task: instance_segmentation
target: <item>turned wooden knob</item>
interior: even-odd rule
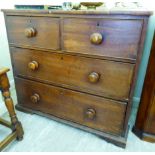
[[[38,62],[34,61],[30,62],[28,65],[29,69],[33,70],[37,70],[39,66]]]
[[[87,109],[86,113],[86,117],[89,119],[94,119],[96,115],[96,111],[95,110],[90,108],[91,109]]]
[[[98,82],[100,75],[98,73],[94,72],[93,72],[89,74],[88,78],[91,83],[95,83]]]
[[[40,98],[41,97],[37,94],[33,94],[35,95],[32,95],[30,99],[31,99],[32,103],[36,103],[35,104],[39,102]]]
[[[34,37],[36,34],[36,30],[33,28],[26,28],[25,31],[25,36],[29,38],[32,37]]]
[[[98,33],[94,33],[90,36],[90,40],[92,44],[96,44],[97,45],[101,44],[103,39],[102,34]]]

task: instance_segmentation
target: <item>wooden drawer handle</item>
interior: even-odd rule
[[[86,113],[85,113],[87,118],[90,119],[94,119],[96,115],[96,111],[95,110],[90,108],[91,109],[87,109]]]
[[[40,100],[40,96],[37,94],[35,94],[30,97],[30,98],[33,104],[34,102],[35,104],[39,102]]]
[[[98,33],[93,33],[90,37],[90,39],[91,43],[97,45],[101,44],[103,39],[102,34]]]
[[[26,28],[25,31],[25,36],[29,38],[37,36],[36,35],[36,30],[33,28]]]
[[[38,62],[34,61],[30,62],[28,65],[29,69],[33,70],[37,70],[39,66]]]
[[[88,78],[91,83],[95,83],[99,81],[100,75],[98,73],[94,72],[93,72],[89,74]]]

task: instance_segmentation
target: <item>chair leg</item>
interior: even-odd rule
[[[19,122],[15,112],[13,101],[10,95],[10,91],[9,90],[10,86],[7,75],[6,73],[2,75],[0,81],[1,79],[1,85],[0,83],[2,94],[3,98],[4,96],[4,101],[10,116],[12,128],[13,133],[15,130],[17,134],[17,140],[22,140],[23,138],[24,131],[23,130],[21,123]]]
[[[23,129],[21,123],[19,122],[15,112],[13,102],[11,97],[10,96],[10,92],[7,90],[3,91],[2,90],[2,94],[4,98],[5,104],[9,113],[11,119],[12,129],[13,131],[17,131],[17,138],[18,140],[22,140],[23,136]]]

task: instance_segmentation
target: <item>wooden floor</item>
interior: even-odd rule
[[[128,140],[127,142],[127,146],[125,150],[107,142],[98,137],[94,135],[75,128],[56,122],[47,118],[36,115],[33,115],[20,112],[17,112],[19,118],[23,125],[25,132],[24,140],[20,142],[15,141],[8,146],[4,151],[13,152],[19,152],[25,151],[36,152],[40,151],[55,152],[59,151],[63,152],[70,151],[77,151],[75,152],[84,151],[91,151],[95,152],[106,151],[155,151],[155,144],[144,142],[140,140],[130,131],[129,132]],[[6,131],[4,127],[0,126],[0,139],[2,138],[10,132],[8,129]],[[9,119],[8,114],[4,114],[2,118]]]

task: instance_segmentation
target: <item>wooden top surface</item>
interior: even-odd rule
[[[153,12],[149,10],[139,9],[140,10],[136,9],[137,10],[133,9],[129,10],[130,9],[115,9],[117,8],[113,9],[108,9],[106,8],[102,10],[72,10],[68,11],[62,10],[46,10],[24,9],[3,9],[1,10],[7,14],[11,15],[22,14],[22,13],[27,14],[63,14],[80,15],[111,15],[109,14],[114,15],[140,15],[149,16],[153,14]]]

